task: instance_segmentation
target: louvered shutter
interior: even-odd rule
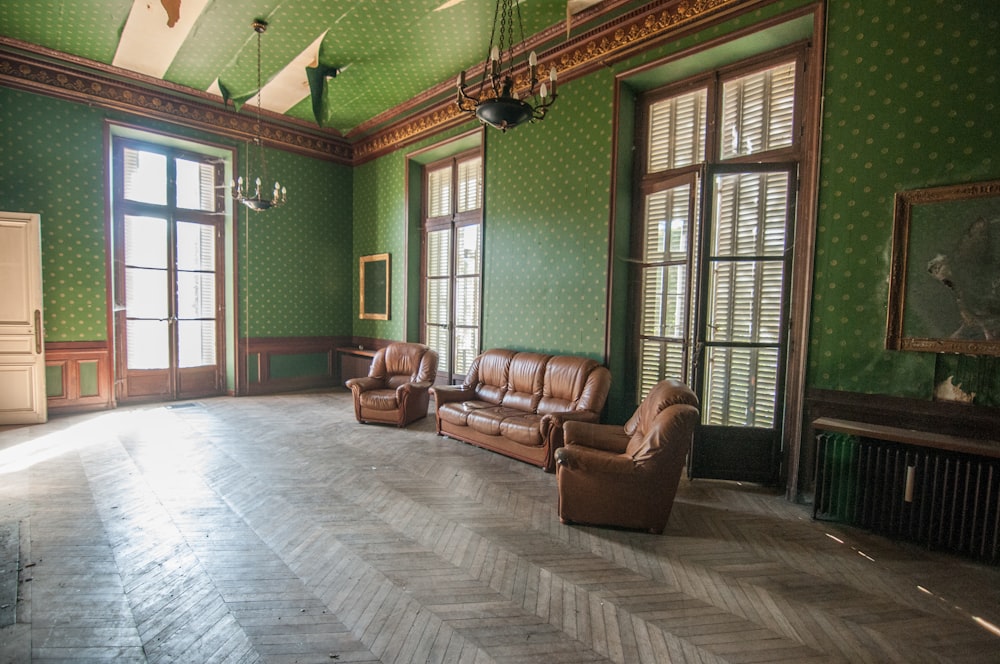
[[[705,338],[710,345],[706,353],[706,382],[703,403],[703,420],[706,424],[772,427],[777,403],[779,355],[785,273],[785,236],[789,214],[790,173],[782,171],[769,173],[736,173],[717,176],[715,183],[712,254],[708,260],[710,275]]]
[[[125,147],[123,151],[123,194],[125,200],[156,205],[167,205],[167,158],[164,154]]]
[[[178,208],[211,212],[216,211],[218,198],[216,188],[216,180],[219,179],[216,166],[212,163],[181,158],[175,158],[176,178],[176,204]]]
[[[479,351],[479,332],[481,289],[481,224],[476,223],[461,226],[456,229],[455,319],[455,334],[454,373],[465,374]]]
[[[689,181],[646,196],[642,224],[641,282],[639,322],[640,337],[639,342],[638,392],[641,398],[659,381],[666,377],[688,380],[688,339],[691,301],[689,287],[693,214],[692,204],[694,183]]]
[[[481,209],[482,205],[482,157],[476,157],[459,161],[457,165],[457,190],[458,196],[456,210],[460,213]]]
[[[439,370],[446,374],[450,369],[450,341],[449,337],[450,307],[450,276],[451,232],[449,228],[427,231],[425,238],[425,301],[424,305],[425,327],[425,343],[439,354]]]
[[[451,193],[452,179],[452,168],[451,165],[428,171],[427,176],[427,216],[431,218],[450,216],[452,199]]]
[[[796,70],[795,63],[791,62],[722,83],[722,130],[720,144],[720,156],[723,160],[791,146],[794,140],[794,123]]]
[[[466,155],[429,166],[426,172],[427,192],[425,228],[425,342],[439,353],[439,375],[449,379],[465,373],[480,350],[483,171],[481,154]]]
[[[703,88],[690,93],[662,100],[651,105],[649,110],[648,149],[647,172],[652,173],[689,166],[704,161],[706,134],[705,129],[707,121],[707,89]]]

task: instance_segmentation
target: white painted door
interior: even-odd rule
[[[40,217],[36,214],[0,212],[0,424],[41,423],[47,420],[44,347],[42,323],[42,286],[40,240]]]

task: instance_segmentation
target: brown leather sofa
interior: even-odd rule
[[[657,534],[662,533],[669,517],[694,431],[699,421],[698,399],[692,390],[679,381],[665,380],[654,386],[624,427],[569,421],[564,426],[565,445],[555,453],[560,519],[564,522],[641,529]]]
[[[437,433],[479,446],[540,467],[550,472],[554,469],[553,454],[562,444],[563,423],[572,420],[598,422],[610,388],[610,373],[607,368],[588,358],[497,349],[484,351],[473,362],[462,386],[435,386],[431,391],[435,395]]]
[[[428,414],[429,390],[436,377],[438,355],[433,349],[418,343],[394,342],[376,352],[367,377],[349,379],[345,384],[353,393],[356,418],[361,423],[374,422],[392,424],[402,427]]]

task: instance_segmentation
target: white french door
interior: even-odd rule
[[[123,140],[116,145],[116,203],[115,226],[115,303],[117,395],[120,400],[176,399],[215,394],[222,390],[223,298],[223,208],[220,164],[201,156]]]
[[[0,325],[0,424],[28,424],[45,422],[47,418],[47,403],[45,380],[44,336],[42,322],[42,283],[40,241],[40,217],[36,214],[0,212]]]

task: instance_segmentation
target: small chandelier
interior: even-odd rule
[[[257,212],[280,206],[286,202],[286,189],[275,180],[273,192],[270,198],[265,198],[261,192],[262,180],[267,181],[267,171],[266,156],[262,139],[262,122],[261,99],[262,94],[261,37],[266,30],[268,25],[266,21],[257,18],[251,25],[257,35],[257,114],[256,135],[254,139],[260,157],[262,177],[256,177],[253,195],[249,195],[250,178],[239,177],[235,182],[231,181],[232,196],[236,201]],[[248,165],[250,160],[250,151],[248,147],[247,156]]]
[[[487,59],[484,64],[482,84],[476,96],[467,89],[465,70],[460,73],[457,82],[457,104],[460,111],[474,114],[481,122],[499,129],[504,132],[525,122],[543,119],[556,98],[556,84],[557,74],[555,66],[550,67],[547,84],[544,80],[539,85],[537,58],[534,50],[528,55],[527,62],[528,84],[522,99],[515,88],[514,69],[514,28],[515,6],[518,32],[522,43],[524,38],[519,4],[517,0],[498,0],[496,8]]]

